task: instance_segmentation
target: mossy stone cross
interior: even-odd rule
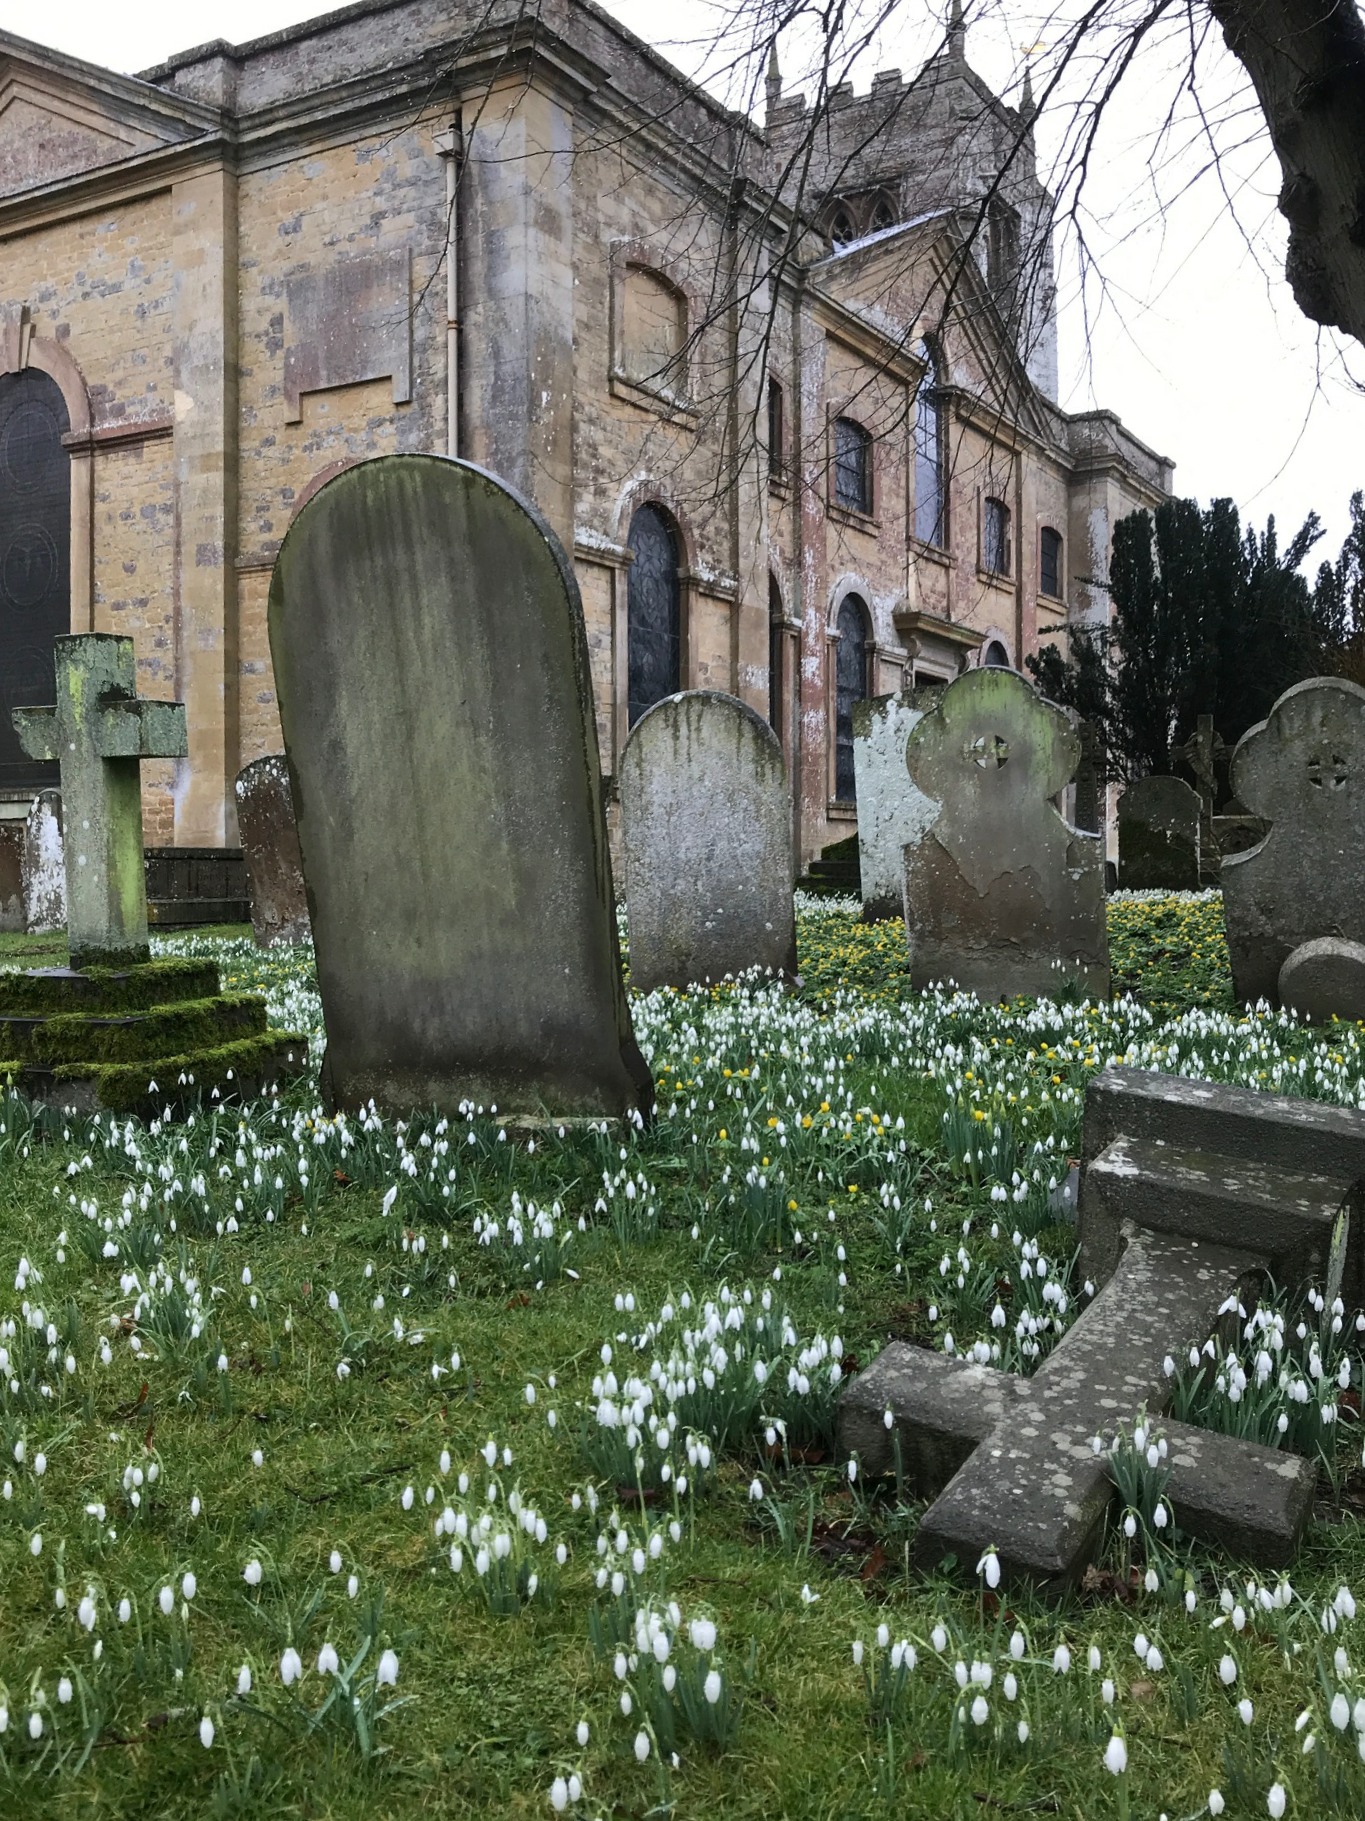
[[[124,966],[148,960],[149,950],[142,827],[140,761],[187,756],[187,730],[184,704],[137,698],[133,639],[114,635],[78,634],[55,639],[56,706],[12,710],[13,723],[25,752],[34,759],[59,762],[63,803],[68,930],[72,966]]]

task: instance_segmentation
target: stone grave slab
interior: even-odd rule
[[[19,933],[24,931],[22,863],[24,838],[24,819],[0,819],[0,932]]]
[[[1095,997],[1109,994],[1109,961],[1105,920],[1103,840],[1066,824],[1051,800],[1070,782],[1080,757],[1080,741],[1066,713],[1044,700],[1017,672],[981,667],[955,680],[909,735],[906,760],[915,786],[941,807],[918,841],[905,846],[904,901],[912,982],[919,987],[948,979],[988,1000],[1016,994],[1047,994],[1068,983]]]
[[[1365,688],[1340,678],[1316,678],[1293,687],[1277,700],[1265,722],[1250,727],[1238,742],[1231,763],[1231,786],[1248,812],[1269,822],[1269,833],[1248,851],[1227,855],[1222,868],[1223,902],[1234,987],[1240,1001],[1278,1003],[1281,972],[1293,952],[1323,936],[1365,945]]]
[[[24,927],[30,934],[54,933],[66,928],[66,892],[61,793],[56,790],[44,790],[35,797],[24,823],[21,875]]]
[[[494,477],[471,465],[427,455],[392,455],[358,464],[325,484],[295,517],[276,561],[269,599],[270,641],[310,906],[328,1043],[322,1086],[333,1105],[456,1110],[468,1100],[511,1114],[604,1117],[648,1112],[653,1103],[650,1074],[633,1036],[621,972],[586,642],[577,585],[561,546],[535,510]]]
[[[239,773],[235,783],[239,831],[248,874],[253,930],[259,947],[308,942],[312,936],[297,828],[286,758],[275,753],[252,762]]]
[[[1278,979],[1279,1003],[1313,1022],[1326,1023],[1334,1017],[1349,1021],[1365,1020],[1365,944],[1326,935],[1301,944],[1283,962]]]
[[[943,685],[915,688],[857,703],[853,707],[854,755],[861,885],[864,921],[891,919],[904,914],[904,851],[907,844],[918,841],[933,821],[940,807],[911,780],[905,760],[909,734],[942,694]]]
[[[1118,804],[1118,884],[1124,890],[1199,890],[1201,882],[1201,799],[1185,781],[1172,776],[1152,776],[1130,783]]]
[[[792,807],[780,743],[770,726],[737,698],[720,692],[690,691],[664,699],[639,717],[627,740],[618,771],[629,927],[631,983],[638,991],[716,981],[757,966],[794,978],[797,970],[793,891]]]

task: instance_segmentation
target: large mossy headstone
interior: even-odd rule
[[[276,561],[269,602],[270,642],[303,861],[327,1035],[323,1090],[341,1108],[494,1105],[504,1113],[623,1117],[651,1106],[651,1076],[634,1039],[622,980],[584,627],[578,589],[562,548],[536,511],[484,470],[438,457],[400,454],[361,463],[329,481],[297,515]]]

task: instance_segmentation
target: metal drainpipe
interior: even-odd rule
[[[447,454],[452,457],[459,457],[460,372],[459,367],[459,241],[458,186],[462,160],[462,133],[460,120],[457,115],[448,131],[437,135],[436,145],[446,165],[446,193],[447,227],[445,261],[446,265],[447,345]]]

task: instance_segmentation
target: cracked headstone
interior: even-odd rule
[[[912,982],[918,987],[949,980],[987,1000],[1018,994],[1043,995],[1069,986],[1095,998],[1109,994],[1109,960],[1105,921],[1103,840],[1067,824],[1052,801],[1073,777],[1080,755],[1080,740],[1068,717],[1012,671],[983,667],[957,678],[908,736],[907,763],[914,786],[939,806],[936,816],[904,852],[904,903]]]
[[[470,1102],[520,1116],[628,1117],[652,1108],[651,1075],[634,1039],[622,977],[584,625],[576,581],[560,544],[535,510],[497,479],[472,465],[427,455],[393,455],[359,463],[325,484],[297,514],[277,558],[269,598],[270,642],[310,907],[327,1041],[322,1088],[335,1107],[438,1108],[451,1115]]]
[[[30,934],[47,934],[66,930],[66,892],[61,793],[52,789],[40,792],[33,800],[23,826],[22,889],[24,927]]]
[[[911,779],[906,764],[906,745],[911,732],[942,694],[943,685],[927,685],[853,704],[854,751],[860,873],[864,921],[898,918],[904,913],[904,847],[920,838],[939,808]]]
[[[141,766],[143,759],[185,757],[188,751],[184,705],[137,697],[133,639],[100,633],[59,636],[54,642],[57,702],[54,707],[14,709],[11,714],[23,749],[32,758],[59,762],[64,823],[67,929],[73,967],[130,965],[148,960],[149,950],[142,827]]]
[[[1150,776],[1129,784],[1118,804],[1118,884],[1123,890],[1199,890],[1200,882],[1201,801],[1198,794],[1184,781],[1172,776]]]
[[[769,725],[737,698],[720,692],[692,691],[665,698],[642,715],[630,732],[619,766],[631,982],[638,991],[716,981],[758,966],[792,978],[796,972],[791,802],[780,743]]]
[[[1248,729],[1236,745],[1231,764],[1231,784],[1240,803],[1270,825],[1263,839],[1246,851],[1226,856],[1222,869],[1223,902],[1234,991],[1241,1002],[1280,1002],[1285,967],[1291,991],[1299,963],[1290,964],[1297,951],[1326,937],[1345,944],[1334,983],[1333,954],[1319,949],[1302,958],[1313,996],[1302,1007],[1321,1017],[1359,1003],[1360,959],[1355,950],[1365,944],[1365,689],[1342,678],[1316,678],[1293,687],[1277,700],[1266,720]]]
[[[272,754],[252,762],[239,773],[235,785],[239,831],[248,877],[254,937],[260,947],[309,942],[311,927],[287,762],[283,754]]]

